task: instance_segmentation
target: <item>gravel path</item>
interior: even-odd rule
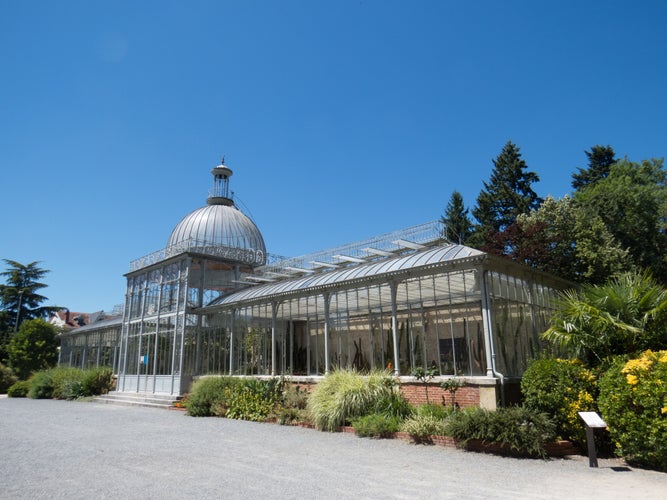
[[[546,498],[663,499],[667,497],[667,474],[626,467],[619,460],[600,460],[600,468],[589,468],[586,456],[544,461],[496,457],[437,446],[418,446],[398,440],[364,440],[351,434],[319,432],[307,429],[213,418],[191,418],[181,412],[90,403],[2,398],[0,402],[0,499],[59,499],[122,498],[163,499],[179,498],[208,499],[287,499],[406,498],[429,497],[435,498],[534,499]]]

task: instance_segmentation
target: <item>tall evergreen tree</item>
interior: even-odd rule
[[[474,246],[482,247],[491,235],[506,228],[513,223],[518,215],[528,213],[539,206],[541,200],[533,190],[531,185],[540,180],[536,173],[528,171],[528,167],[522,158],[519,147],[508,141],[497,158],[493,160],[494,167],[489,182],[484,182],[484,188],[480,193],[477,199],[477,204],[471,212],[478,222],[474,229],[474,233],[471,240]]]
[[[578,172],[572,174],[572,186],[575,190],[579,190],[602,179],[606,178],[609,174],[611,166],[616,162],[615,153],[612,147],[608,146],[594,145],[590,151],[585,151],[588,161],[588,168],[577,167]]]
[[[2,259],[8,265],[8,269],[0,274],[6,278],[6,284],[0,284],[0,309],[8,314],[14,323],[14,330],[20,321],[39,318],[46,318],[51,313],[57,310],[57,307],[40,305],[48,298],[37,292],[48,286],[40,281],[49,271],[38,267],[39,262],[32,262],[26,265],[12,260]]]
[[[469,210],[465,207],[462,195],[456,189],[452,194],[444,215],[440,219],[444,226],[443,231],[443,236],[448,240],[455,243],[464,244],[472,233],[472,222],[468,216]]]

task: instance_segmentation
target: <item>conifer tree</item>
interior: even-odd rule
[[[444,215],[440,219],[444,226],[443,231],[443,236],[448,240],[454,243],[464,244],[472,233],[472,222],[468,216],[469,210],[465,207],[461,193],[455,190],[452,194]]]
[[[41,303],[49,299],[37,292],[49,285],[39,282],[49,271],[39,267],[39,262],[32,262],[28,264],[24,264],[8,259],[2,259],[9,268],[0,274],[6,278],[6,284],[0,284],[0,310],[7,312],[14,322],[15,329],[20,321],[38,318],[46,318],[59,308],[52,306],[42,306]]]
[[[490,235],[496,232],[501,231],[513,223],[518,215],[528,213],[533,209],[538,208],[541,200],[533,190],[532,184],[539,181],[538,175],[530,171],[521,156],[519,147],[508,141],[497,158],[493,160],[494,167],[489,182],[484,182],[484,188],[480,193],[477,199],[477,204],[471,212],[477,221],[471,241],[476,247],[482,247]]]
[[[611,166],[616,162],[615,153],[612,147],[608,146],[594,145],[590,151],[585,151],[588,161],[588,167],[584,168],[578,167],[578,172],[572,174],[572,186],[575,190],[579,190],[602,179],[606,178],[609,174]]]

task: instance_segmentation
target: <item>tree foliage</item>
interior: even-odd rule
[[[548,196],[539,207],[528,214],[520,214],[514,223],[503,230],[491,235],[483,249],[498,255],[504,255],[515,261],[574,282],[599,284],[605,282],[610,275],[632,270],[632,263],[627,251],[620,246],[606,226],[600,216],[587,210],[567,196],[558,200]]]
[[[622,247],[628,249],[637,268],[649,269],[656,278],[663,283],[667,283],[667,236],[665,224],[667,217],[667,173],[664,169],[662,160],[645,160],[640,163],[631,162],[624,158],[611,166],[608,176],[575,193],[575,201],[581,206],[600,217]]]
[[[522,158],[519,147],[508,141],[497,158],[493,160],[494,167],[489,182],[484,182],[484,188],[480,193],[477,199],[477,203],[472,212],[477,222],[474,229],[473,242],[475,246],[482,247],[489,235],[503,230],[515,222],[518,215],[527,213],[531,210],[538,208],[541,201],[537,194],[532,190],[532,184],[539,181],[537,174],[529,171],[525,162]]]
[[[581,359],[594,366],[606,362],[616,355],[636,353],[645,349],[659,349],[667,347],[667,290],[647,273],[642,273],[627,273],[612,279],[602,285],[587,285],[578,290],[565,291],[561,295],[556,313],[551,317],[551,326],[543,333],[543,337],[572,357]]]
[[[454,190],[446,208],[445,214],[440,218],[444,226],[443,235],[449,241],[460,244],[464,244],[468,239],[472,233],[472,223],[468,215],[469,211],[464,205],[463,198],[460,192]]]
[[[54,326],[41,319],[35,319],[22,322],[18,332],[11,339],[8,346],[9,365],[19,378],[27,379],[31,373],[53,367],[57,361],[57,349],[58,345],[57,332]]]
[[[48,298],[38,292],[48,286],[40,281],[49,271],[39,267],[39,262],[32,262],[25,265],[13,260],[3,259],[8,268],[0,274],[6,278],[6,284],[0,285],[0,299],[1,309],[9,314],[17,323],[24,320],[39,318],[47,318],[49,314],[58,309],[57,307],[40,305]]]
[[[615,153],[612,147],[608,145],[606,146],[597,145],[592,147],[590,151],[585,151],[588,161],[588,167],[584,168],[578,167],[577,172],[572,175],[572,187],[576,190],[580,190],[601,180],[608,176],[612,165],[616,162]]]

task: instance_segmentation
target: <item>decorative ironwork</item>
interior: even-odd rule
[[[212,245],[208,242],[198,241],[200,240],[188,239],[171,245],[130,262],[130,273],[158,263],[175,256],[186,252],[197,253],[219,257],[227,260],[257,266],[267,263],[267,255],[263,250],[257,249],[229,247],[222,245]]]

